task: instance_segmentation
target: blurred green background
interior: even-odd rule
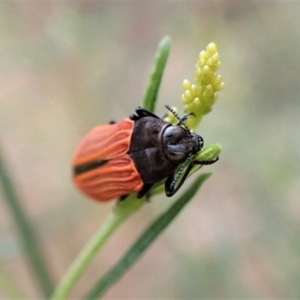
[[[203,119],[198,133],[204,137],[206,145],[217,142],[223,146],[220,162],[204,169],[214,173],[197,196],[131,270],[106,294],[105,299],[122,299],[293,298],[300,298],[300,134],[300,83],[300,1],[34,1],[1,1],[0,6],[0,128],[1,147],[10,171],[15,180],[22,203],[38,231],[44,254],[49,262],[54,280],[58,281],[86,242],[104,221],[115,203],[100,205],[86,199],[75,190],[71,181],[70,161],[78,142],[91,127],[113,119],[120,120],[132,113],[136,106],[140,105],[158,42],[167,34],[172,38],[172,46],[157,104],[157,114],[164,115],[164,104],[179,106],[183,79],[193,79],[195,64],[199,53],[210,41],[217,44],[222,64],[220,70],[225,86],[212,112]],[[88,269],[71,294],[74,299],[85,294],[121,255],[151,220],[172,203],[175,199],[162,196],[154,199],[122,227]],[[1,199],[0,216],[0,259],[30,297],[40,298],[18,245],[15,228],[5,203]]]

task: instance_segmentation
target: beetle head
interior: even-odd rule
[[[203,141],[202,137],[196,134],[188,132],[184,127],[177,125],[171,125],[165,129],[162,139],[163,146],[164,152],[170,162],[177,164],[183,163],[187,158],[189,156],[195,154],[203,148]]]

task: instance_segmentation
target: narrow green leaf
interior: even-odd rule
[[[166,63],[169,55],[170,49],[170,37],[164,37],[160,42],[158,48],[156,55],[155,55],[153,67],[149,78],[144,96],[142,107],[152,112],[155,110],[155,105],[158,93],[162,78]]]
[[[20,236],[29,266],[35,278],[35,280],[39,286],[45,298],[48,298],[51,293],[53,289],[53,284],[47,269],[46,264],[38,243],[37,238],[34,232],[33,228],[22,207],[20,200],[17,195],[12,179],[9,174],[8,170],[5,165],[1,153],[0,154],[0,183],[2,187],[4,197],[3,197],[6,202],[16,226],[16,227],[19,232]]]
[[[108,272],[94,287],[87,295],[84,299],[96,299],[100,297],[125,273],[142,254],[152,243],[159,235],[170,223],[177,215],[181,210],[193,197],[204,181],[212,174],[207,173],[199,176],[194,182],[184,195],[183,195],[165,212],[158,217],[141,235],[114,267],[111,268]]]
[[[126,200],[118,204],[117,205],[104,223],[96,233],[87,243],[73,262],[64,276],[56,288],[51,298],[53,300],[61,300],[66,299],[72,289],[81,276],[97,253],[100,251],[107,241],[123,222],[135,212],[141,208],[145,201],[144,199],[137,199],[135,194],[131,194]]]

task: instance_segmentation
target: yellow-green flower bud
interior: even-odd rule
[[[194,118],[190,118],[185,122],[191,130],[195,129],[199,123],[203,115],[210,111],[217,98],[217,92],[223,89],[224,84],[220,75],[216,75],[215,72],[219,69],[220,65],[219,56],[216,45],[213,43],[209,43],[205,51],[200,52],[196,65],[195,76],[195,82],[193,85],[189,80],[185,79],[182,86],[183,87],[182,102],[185,108],[185,113],[193,113],[197,116]]]
[[[183,83],[183,90],[187,90],[191,87],[189,86],[191,85],[189,80],[184,80]]]
[[[212,144],[202,149],[195,157],[195,159],[202,161],[210,161],[216,159],[220,153],[222,149],[222,147],[218,144]]]

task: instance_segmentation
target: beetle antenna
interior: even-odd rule
[[[182,165],[178,172],[176,174],[171,184],[170,185],[171,190],[173,190],[176,183],[180,178],[182,174],[184,169],[190,160],[190,159],[192,155],[192,153],[190,153],[185,161]]]
[[[180,118],[180,117],[171,106],[167,105],[164,106],[177,118],[178,122],[177,126],[178,125],[182,125],[186,130],[190,135],[190,131],[189,129],[183,121],[186,120],[186,117]]]

